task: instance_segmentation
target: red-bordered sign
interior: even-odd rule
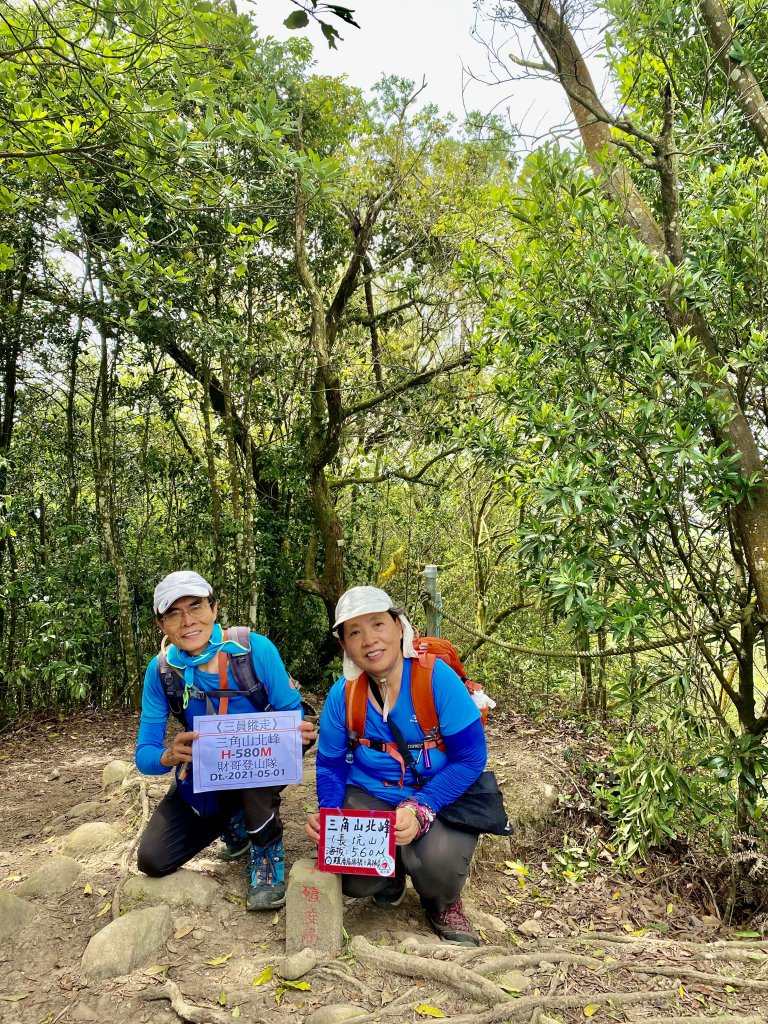
[[[320,839],[318,847],[318,869],[322,871],[382,877],[392,877],[395,872],[395,811],[320,808]]]

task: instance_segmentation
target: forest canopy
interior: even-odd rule
[[[150,599],[155,582],[173,568],[193,567],[213,581],[226,622],[248,622],[275,640],[291,670],[323,693],[339,668],[328,618],[345,585],[380,582],[416,614],[424,565],[438,564],[449,632],[479,679],[521,711],[584,714],[613,723],[615,748],[597,790],[628,856],[695,826],[721,845],[735,829],[761,837],[768,719],[765,648],[768,601],[766,218],[768,191],[768,18],[760,0],[722,8],[718,0],[554,6],[543,0],[479,4],[478,24],[513,41],[492,51],[497,79],[547,76],[567,95],[576,127],[570,137],[525,147],[512,118],[470,112],[462,123],[441,113],[412,82],[387,76],[369,97],[340,79],[313,74],[311,45],[300,31],[287,44],[259,36],[258,15],[221,2],[113,3],[38,0],[2,6],[0,52],[0,716],[9,721],[39,709],[135,703],[143,665],[157,646]],[[598,21],[607,95],[594,86],[586,56]]]

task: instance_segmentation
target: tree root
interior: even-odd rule
[[[198,1006],[188,1002],[184,998],[178,985],[168,979],[162,988],[150,990],[142,997],[146,1000],[168,999],[173,1010],[181,1020],[193,1024],[232,1024],[231,1012],[224,1012],[209,1008]],[[252,1024],[259,1024],[255,1020]]]
[[[603,965],[603,969],[598,973],[608,973],[622,968],[628,972],[699,981],[712,985],[724,985],[757,991],[768,991],[768,981],[762,981],[733,976],[724,976],[690,969],[680,965],[672,966],[666,966],[639,964],[635,961],[618,961]]]
[[[564,963],[578,964],[591,967],[605,967],[605,962],[600,959],[580,954],[571,953],[563,951],[543,951],[533,953],[515,954],[495,958],[490,961],[474,968],[476,973],[486,977],[507,970],[535,966],[541,963],[555,964]]]
[[[376,996],[372,988],[352,974],[348,974],[335,968],[328,966],[320,966],[315,969],[316,973],[323,975],[328,975],[338,980],[342,984],[348,984],[359,989],[365,997],[371,1000],[375,1000]]]
[[[709,952],[713,950],[749,950],[763,953],[768,957],[768,940],[719,940],[701,943],[684,940],[662,938],[655,935],[635,936],[610,933],[586,932],[573,936],[558,941],[567,946],[585,943],[653,944],[666,945],[673,945],[694,951]]]
[[[648,990],[630,993],[622,992],[593,992],[564,996],[545,995],[537,996],[524,996],[501,1005],[497,1005],[479,1013],[452,1017],[451,1024],[498,1024],[539,1008],[540,1010],[581,1008],[589,1004],[602,1004],[610,1002],[616,1005],[630,1005],[634,1003],[653,1003],[675,998],[678,994],[676,989],[668,990]]]
[[[389,972],[413,978],[425,978],[446,984],[463,993],[467,998],[488,1004],[505,1003],[509,1002],[509,996],[502,989],[478,974],[451,962],[439,961],[397,952],[393,950],[375,946],[362,936],[358,935],[351,938],[350,949],[359,960],[380,969],[385,973]]]
[[[764,1018],[754,1015],[743,1016],[736,1015],[712,1017],[711,1015],[684,1016],[673,1016],[660,1016],[638,1019],[637,1024],[710,1024],[714,1021],[720,1024],[764,1024]]]
[[[146,783],[142,779],[139,783],[139,796],[142,808],[141,823],[134,837],[124,850],[120,862],[118,879],[113,894],[111,905],[111,920],[116,920],[120,915],[120,895],[124,884],[129,874],[132,858],[149,819],[149,803]]]

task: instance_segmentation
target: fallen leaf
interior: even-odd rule
[[[223,1006],[227,1006],[227,996],[226,991],[222,989],[218,996],[218,1001],[219,1005]]]
[[[723,990],[727,993],[736,993],[737,989],[730,985],[725,985]]]
[[[311,983],[303,981],[297,981],[285,980],[281,982],[280,988],[305,991],[311,991]]]
[[[241,1014],[239,1006],[237,1006],[233,1008],[232,1013],[232,1017],[235,1018],[239,1018]]]
[[[96,893],[103,898],[103,897],[107,896],[109,890],[101,888],[97,888]]]
[[[14,995],[0,995],[0,1000],[8,1002],[17,1002],[24,999],[28,997],[28,994],[18,994]]]
[[[446,1017],[446,1014],[438,1008],[427,1004],[422,1004],[414,1007],[415,1012],[421,1016],[433,1018],[442,1018]]]
[[[206,964],[212,966],[219,966],[225,963],[230,959],[233,954],[233,951],[230,952],[220,957],[217,957],[206,961]]]
[[[175,932],[173,937],[176,939],[182,938],[189,934],[193,931],[195,926],[194,924],[190,924],[185,926],[181,928],[176,932]]]
[[[585,1006],[583,1012],[585,1017],[591,1017],[597,1012],[599,1008],[599,1004],[589,1004]]]
[[[165,964],[159,964],[153,965],[144,969],[143,973],[150,976],[165,975],[166,977],[171,966],[170,962]]]
[[[109,902],[104,904],[104,905],[97,914],[96,917],[101,917],[108,913],[111,907],[111,905]]]
[[[271,924],[274,925],[278,924],[279,920],[279,913],[275,913],[272,918],[271,920]]]
[[[225,895],[225,899],[234,904],[241,905],[246,905],[246,898],[237,894],[227,892]]]
[[[86,883],[83,890],[83,894],[86,895],[92,895],[93,891],[92,887],[90,883]]]
[[[680,984],[678,989],[678,993],[680,997],[680,998],[684,998],[685,994],[685,990],[683,985],[681,984]]]
[[[273,966],[271,965],[264,968],[260,975],[254,978],[251,985],[258,986],[264,984],[271,980],[273,975]]]
[[[10,874],[3,879],[4,882],[16,882],[21,881],[23,876],[20,874]]]

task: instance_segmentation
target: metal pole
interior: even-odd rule
[[[440,613],[442,606],[441,596],[437,590],[437,579],[438,567],[434,565],[426,565],[424,571],[426,593],[428,600],[424,602],[427,635],[439,637],[442,617]]]

